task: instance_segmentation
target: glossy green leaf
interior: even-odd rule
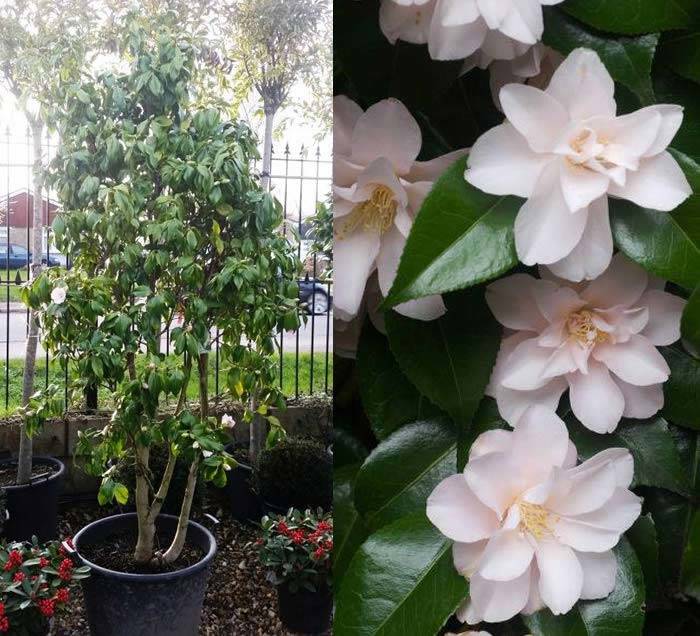
[[[696,82],[700,82],[700,32],[696,30],[689,32],[678,32],[666,35],[663,39],[660,54],[664,62],[680,75]]]
[[[662,348],[661,351],[671,370],[670,378],[664,385],[664,404],[662,414],[675,424],[696,430],[700,430],[700,372],[700,361],[676,346]]]
[[[386,324],[391,349],[402,370],[411,381],[423,394],[453,417],[463,431],[467,428],[481,400],[493,367],[500,342],[500,329],[487,308],[483,288],[475,288],[446,298],[447,313],[440,318],[429,322],[410,319],[392,311],[386,313]]]
[[[463,470],[468,458],[469,452],[473,443],[479,435],[486,431],[501,428],[508,428],[507,424],[500,416],[496,402],[493,398],[486,396],[482,400],[473,418],[472,425],[467,433],[460,436],[458,440],[457,459],[458,459],[457,466],[458,470]]]
[[[618,564],[618,568],[615,588],[607,598],[594,601],[581,601],[565,616],[554,616],[547,610],[523,618],[534,636],[641,636],[644,622],[644,613],[642,609],[645,599],[644,579],[641,566],[629,542],[623,537],[614,549]]]
[[[638,34],[666,30],[685,28],[689,27],[697,20],[695,0],[616,0],[612,3],[608,0],[568,0],[563,6],[567,12],[588,24],[596,28],[613,33],[628,34]]]
[[[648,34],[637,37],[616,37],[591,31],[587,26],[573,19],[558,8],[545,9],[545,27],[543,39],[545,43],[565,55],[579,47],[586,47],[597,52],[614,80],[621,83],[634,92],[644,105],[653,103],[654,95],[650,75],[655,52],[659,37],[658,34]]]
[[[437,414],[439,410],[426,399],[408,380],[400,369],[390,350],[387,338],[376,330],[369,320],[362,329],[357,355],[358,379],[360,393],[365,412],[378,439],[383,440],[405,423]]]
[[[697,162],[700,161],[700,87],[697,83],[678,76],[662,64],[656,63],[655,68],[654,79],[654,90],[658,103],[680,104],[684,109],[684,115],[681,127],[672,141],[672,146],[690,157]]]
[[[334,525],[333,574],[335,581],[339,584],[353,556],[368,534],[364,521],[357,511],[354,504],[354,484],[360,464],[346,466],[334,472],[334,499],[333,503]]]
[[[643,571],[647,601],[653,600],[657,595],[659,584],[659,546],[655,524],[651,514],[647,513],[639,518],[626,534],[629,541],[634,549]]]
[[[351,433],[343,429],[336,426],[333,430],[333,439],[334,467],[339,467],[363,462],[369,452],[361,441]]]
[[[682,336],[694,349],[694,351],[700,354],[700,281],[689,299],[681,320],[681,330]]]
[[[389,307],[411,299],[469,287],[497,277],[517,264],[513,233],[513,225],[516,213],[523,203],[522,199],[489,195],[468,184],[464,178],[466,158],[461,158],[439,178],[426,198],[414,223],[404,249],[395,280],[385,303]]]
[[[607,435],[600,435],[585,428],[570,415],[566,420],[571,438],[576,446],[579,456],[582,461],[605,449],[613,447],[623,447],[629,449],[634,459],[634,484],[639,485],[661,487],[686,496],[691,489],[687,474],[682,465],[677,448],[669,432],[669,426],[663,418],[658,416],[645,420],[622,420],[616,431]]]
[[[672,214],[642,208],[624,200],[610,200],[611,225],[615,243],[622,252],[646,269],[656,275],[688,289],[693,289],[700,278],[700,244],[697,237],[689,233],[682,221],[683,216],[700,214],[700,196],[694,194]]]
[[[409,634],[436,634],[467,595],[468,588],[466,580],[458,575],[452,562],[451,545],[430,523],[422,514],[404,518],[384,527],[369,537],[356,554],[347,570],[336,599],[336,611],[333,630],[334,636],[405,636]]]
[[[368,526],[374,530],[407,515],[425,513],[426,500],[434,488],[440,481],[457,471],[456,430],[448,419],[436,419],[407,424],[394,433],[373,450],[358,473],[355,486],[355,505],[365,519]]]

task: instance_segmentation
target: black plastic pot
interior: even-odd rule
[[[35,534],[42,543],[57,537],[57,518],[58,498],[61,490],[65,469],[64,464],[59,460],[51,457],[35,456],[33,460],[33,466],[45,465],[50,475],[34,479],[27,485],[4,486],[9,517],[4,525],[3,534],[8,540],[29,541]],[[17,466],[17,459],[1,460],[2,467]]]
[[[305,589],[300,589],[293,594],[287,585],[283,584],[277,588],[278,594],[278,606],[280,619],[288,630],[304,634],[321,634],[329,630],[331,622],[333,603],[332,589],[327,585],[323,585],[315,593]]]
[[[252,466],[239,462],[237,467],[227,473],[227,483],[225,489],[226,495],[229,501],[231,514],[238,521],[259,523],[262,513],[259,498],[253,487],[253,473]],[[227,452],[232,453],[233,445],[226,447]]]
[[[131,574],[108,570],[85,559],[80,552],[85,546],[98,544],[106,541],[115,534],[133,532],[137,524],[136,513],[127,513],[98,520],[86,526],[75,535],[74,542],[78,559],[91,568],[90,577],[81,581],[91,636],[196,636],[199,628],[202,606],[212,561],[216,553],[216,542],[213,535],[204,527],[192,521],[189,522],[187,541],[201,548],[205,553],[204,559],[195,564],[178,571],[159,574]],[[173,536],[177,523],[177,516],[162,515],[156,520],[158,531]]]
[[[262,514],[267,516],[282,515],[286,515],[289,510],[292,506],[286,506],[274,503],[263,499],[261,502]]]

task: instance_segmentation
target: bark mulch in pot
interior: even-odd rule
[[[192,518],[211,530],[216,538],[218,549],[214,562],[206,594],[199,636],[291,636],[278,619],[276,590],[266,581],[264,568],[260,565],[254,543],[260,533],[258,528],[237,523],[217,501],[210,500],[192,514]],[[72,536],[87,523],[120,511],[100,507],[96,503],[63,507],[60,512],[59,528],[61,537]],[[70,613],[59,617],[54,626],[51,636],[89,636],[81,591],[76,587],[71,603]],[[206,512],[221,520],[216,526],[205,517]]]

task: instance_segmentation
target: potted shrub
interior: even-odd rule
[[[64,464],[57,458],[33,455],[31,440],[42,428],[47,418],[60,415],[64,409],[63,390],[58,385],[52,384],[41,392],[31,396],[27,405],[21,408],[19,412],[23,419],[20,431],[20,452],[17,458],[4,459],[0,461],[0,490],[4,491],[6,499],[7,516],[2,535],[11,540],[26,541],[36,536],[43,542],[57,537],[57,517],[58,501],[65,470]]]
[[[55,115],[61,143],[48,176],[64,210],[52,223],[57,248],[76,256],[72,270],[49,269],[30,286],[26,297],[40,319],[45,345],[75,377],[71,387],[81,396],[87,386],[109,391],[115,407],[107,427],[80,433],[75,453],[87,472],[100,477],[99,503],[127,502],[130,488],[118,478],[124,465],[133,471],[135,512],[101,519],[83,528],[74,538],[78,558],[93,570],[83,587],[92,634],[191,635],[197,632],[209,568],[217,547],[210,532],[189,518],[198,479],[222,486],[235,462],[224,450],[226,431],[209,412],[209,355],[216,332],[225,362],[240,341],[268,356],[274,351],[272,332],[296,317],[295,259],[288,241],[276,230],[282,221],[280,205],[261,189],[250,168],[256,152],[254,136],[244,124],[224,120],[216,108],[195,109],[194,81],[200,71],[197,40],[164,18],[156,30],[143,28],[135,18],[126,25],[121,51],[131,65],[127,72],[101,74],[93,80],[67,87]],[[177,516],[161,515],[178,460],[188,468]],[[157,480],[150,461],[157,451],[168,455],[162,476]],[[162,352],[161,337],[169,329],[173,349],[171,356]],[[241,377],[235,384],[248,384],[245,361],[236,365]],[[255,411],[265,417],[264,393]]]
[[[332,503],[333,475],[333,461],[332,456],[323,445],[315,440],[289,437],[282,440],[272,447],[264,449],[261,453],[255,469],[255,480],[265,513],[283,513],[292,507],[301,509],[312,508],[330,509]]]
[[[263,537],[258,541],[261,561],[268,570],[268,580],[277,587],[280,619],[289,630],[313,635],[329,630],[333,603],[331,580],[331,557],[333,546],[333,526],[331,516],[320,509],[315,513],[308,509],[304,513],[292,508],[287,514],[262,519]]]
[[[13,542],[0,544],[0,633],[7,633],[19,636],[43,636],[48,634],[52,618],[69,607],[71,599],[71,587],[78,581],[88,578],[90,569],[85,566],[77,567],[63,545],[55,541],[41,545],[36,538],[31,542]]]

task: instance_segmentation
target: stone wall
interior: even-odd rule
[[[104,411],[93,413],[69,411],[65,417],[47,422],[43,432],[34,438],[34,455],[47,455],[59,458],[66,464],[67,470],[65,491],[71,493],[91,492],[97,489],[97,481],[83,473],[78,467],[74,466],[73,455],[79,431],[91,428],[103,428],[108,422],[112,412]],[[330,398],[313,396],[289,400],[286,410],[272,409],[271,413],[278,418],[289,435],[297,437],[314,437],[329,445],[331,439],[332,423],[332,403]],[[237,423],[231,431],[233,440],[244,444],[248,438],[248,425],[242,422],[242,404],[230,402],[221,402],[210,405],[211,414],[219,418],[225,414],[233,416]],[[0,421],[0,451],[8,451],[15,455],[18,448],[20,419],[16,418]]]

